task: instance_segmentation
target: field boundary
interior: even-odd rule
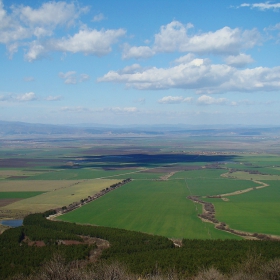
[[[226,223],[218,221],[215,216],[215,208],[213,204],[205,201],[201,200],[199,196],[188,196],[187,198],[195,203],[201,204],[203,207],[203,212],[202,214],[198,214],[198,217],[204,222],[209,222],[213,224],[214,224],[216,229],[228,232],[235,235],[243,237],[246,239],[267,240],[271,240],[280,241],[280,236],[256,233],[252,233],[233,229],[229,227]]]
[[[84,205],[97,199],[114,190],[132,181],[132,179],[126,179],[118,183],[114,184],[107,188],[100,191],[92,196],[88,196],[86,199],[82,200],[79,202],[75,202],[71,204],[67,207],[65,206],[56,210],[56,214],[48,216],[47,219],[52,220],[53,220],[59,216],[70,212],[80,207],[84,206]]]
[[[260,184],[260,186],[253,187],[242,190],[240,190],[233,192],[224,194],[209,196],[205,196],[208,198],[223,198],[229,196],[239,195],[245,193],[258,189],[264,188],[269,186],[269,184],[263,183],[264,182],[254,180],[253,182],[258,183],[256,184]],[[228,200],[223,200],[226,201]]]

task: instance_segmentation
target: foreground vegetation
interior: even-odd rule
[[[110,248],[104,249],[96,265],[109,267],[113,264],[119,263],[121,268],[125,265],[129,274],[142,275],[143,277],[159,272],[166,274],[173,270],[181,277],[189,277],[199,274],[202,268],[206,270],[214,267],[222,273],[229,275],[232,271],[248,261],[252,262],[252,258],[257,258],[258,265],[280,257],[280,243],[271,241],[225,240],[192,240],[184,239],[181,247],[176,247],[172,241],[163,237],[125,230],[102,227],[77,225],[70,223],[49,221],[43,217],[53,213],[49,212],[45,214],[36,214],[30,215],[24,219],[24,226],[6,231],[0,236],[0,277],[3,279],[19,273],[29,275],[38,270],[41,265],[51,259],[54,254],[63,256],[65,260],[65,267],[67,271],[67,263],[77,260],[83,260],[83,265],[97,269],[90,261],[90,256],[96,248],[95,244],[63,245],[57,241],[62,240],[81,241],[83,236],[96,237],[110,241]],[[27,241],[43,241],[45,246],[28,245]]]
[[[174,269],[170,269],[170,271],[163,273],[160,269],[156,268],[152,273],[142,276],[130,273],[126,266],[119,263],[105,264],[100,264],[86,268],[80,267],[80,263],[78,261],[70,263],[67,263],[64,258],[59,255],[55,255],[51,260],[44,263],[39,271],[28,276],[18,275],[11,278],[11,280],[59,280],[63,279],[72,280],[137,280],[141,279],[146,280],[215,280],[277,280],[280,276],[280,259],[276,259],[264,262],[258,256],[250,255],[246,260],[236,267],[228,274],[223,273],[213,267],[209,268],[202,268],[193,276],[188,277],[179,275]]]
[[[21,273],[28,276],[39,270],[42,264],[48,262],[55,253],[65,257],[65,271],[67,271],[67,263],[77,260],[83,260],[83,264],[87,267],[95,266],[90,261],[90,256],[96,248],[94,244],[64,245],[57,241],[66,240],[80,241],[84,236],[101,238],[109,241],[110,246],[102,252],[99,261],[94,264],[109,266],[115,263],[120,263],[119,267],[126,266],[128,274],[141,275],[142,277],[155,274],[158,270],[165,276],[173,269],[182,279],[199,274],[201,269],[210,270],[213,266],[223,274],[230,275],[232,270],[247,262],[250,254],[250,262],[266,263],[280,257],[280,243],[275,241],[223,240],[192,240],[184,239],[181,247],[176,247],[172,241],[163,237],[119,229],[103,227],[77,225],[70,223],[49,221],[43,217],[53,213],[49,212],[45,214],[36,214],[30,215],[24,219],[24,226],[6,231],[0,236],[0,276],[3,280],[9,276]],[[44,241],[44,246],[29,245],[26,240],[33,241]],[[60,268],[63,264],[57,264]]]

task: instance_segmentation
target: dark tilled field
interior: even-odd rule
[[[0,207],[3,207],[7,205],[11,204],[20,200],[22,199],[0,199]]]

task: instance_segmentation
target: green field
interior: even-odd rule
[[[91,224],[121,228],[166,236],[172,238],[197,238],[201,239],[214,238],[212,239],[238,238],[238,237],[216,230],[212,224],[202,222],[196,215],[201,212],[201,206],[194,203],[186,198],[190,194],[183,180],[176,180],[172,181],[134,181],[107,195],[76,210],[59,217],[60,220],[81,223],[91,223]]]
[[[43,192],[30,192],[27,191],[23,192],[0,192],[0,199],[24,199],[36,196],[45,193]]]
[[[227,172],[227,170],[225,169],[207,169],[203,168],[205,169],[194,170],[186,171],[180,171],[175,173],[171,178],[172,179],[179,179],[177,178],[184,179],[192,179],[211,178],[220,178],[221,175]]]
[[[280,235],[280,188],[279,181],[267,181],[269,187],[264,188],[238,195],[228,197],[230,201],[222,201],[217,199],[213,200],[208,200],[215,204],[216,216],[219,220],[229,224],[230,227],[238,230],[261,233],[277,235]]]
[[[203,178],[201,179],[187,179],[186,181],[190,190],[192,195],[206,196],[209,195],[218,195],[225,194],[245,189],[259,186],[259,184],[255,183],[255,182],[243,180],[227,179],[222,178],[216,179]]]
[[[233,178],[237,179],[246,180],[258,180],[262,181],[267,180],[280,180],[280,176],[279,175],[275,175],[257,174],[251,174],[247,172],[240,171],[236,171],[238,172],[235,172],[224,174],[225,177]],[[279,174],[279,170],[277,173]]]

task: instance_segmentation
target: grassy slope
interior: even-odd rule
[[[80,223],[87,223],[128,229],[176,238],[197,238],[201,239],[214,238],[239,238],[234,236],[214,229],[212,224],[202,222],[196,215],[201,212],[201,206],[194,203],[186,198],[189,194],[184,181],[180,180],[172,181],[135,181],[122,187],[119,189],[110,193],[103,197],[74,211],[60,217],[61,220]]]

